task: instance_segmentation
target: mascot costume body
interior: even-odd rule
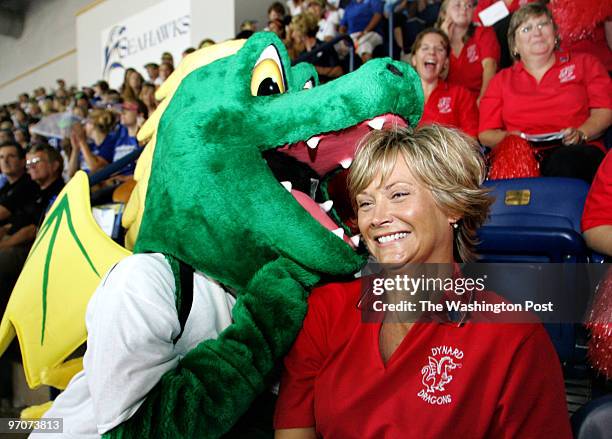
[[[370,129],[380,129],[386,124],[416,124],[422,114],[423,98],[417,74],[406,64],[384,59],[370,61],[357,71],[320,87],[313,67],[304,63],[293,67],[280,40],[270,33],[258,33],[246,41],[231,41],[190,54],[157,94],[165,98],[138,136],[149,141],[136,170],[137,185],[126,208],[124,223],[128,229],[126,243],[135,242],[133,256],[124,251],[101,281],[87,308],[87,350],[83,358],[84,370],[76,374],[44,417],[64,419],[64,433],[81,437],[138,438],[219,437],[229,433],[235,437],[255,437],[254,433],[236,433],[236,424],[257,397],[272,385],[281,360],[294,341],[306,312],[308,291],[319,282],[356,273],[365,259],[352,248],[348,229],[331,221],[330,203],[322,200],[314,178],[310,189],[277,181],[265,158],[272,151],[308,166],[318,179],[349,165],[358,140]],[[15,333],[19,337],[29,384],[51,383],[58,370],[74,372],[74,363],[66,360],[75,346],[58,350],[44,368],[27,358],[67,337],[66,329],[52,329],[52,299],[45,289],[42,325],[24,324],[18,312],[18,282],[0,329],[0,353]],[[89,261],[84,272],[96,266],[91,247],[79,244],[76,254]],[[44,288],[54,280],[48,276],[49,265],[62,266],[66,277],[70,268],[46,257]],[[42,240],[55,241],[40,234],[29,257],[33,260]],[[51,210],[40,232],[50,228]],[[73,300],[60,304],[68,314]],[[37,326],[38,335],[29,337],[30,326]],[[70,225],[69,231],[75,237],[80,230]],[[68,200],[64,193],[54,207]]]

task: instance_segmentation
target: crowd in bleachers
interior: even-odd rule
[[[528,158],[510,150],[519,142],[531,142],[536,147],[521,150],[539,162],[537,173],[544,176],[567,176],[595,182],[587,203],[583,225],[589,246],[612,257],[612,157],[609,152],[612,105],[610,74],[612,70],[612,17],[606,17],[581,33],[568,30],[569,20],[554,0],[539,3],[533,0],[502,0],[513,17],[505,20],[505,26],[485,26],[479,16],[493,1],[447,0],[291,0],[270,4],[266,26],[252,21],[244,22],[235,38],[246,38],[260,30],[272,31],[283,41],[292,60],[313,63],[322,84],[339,77],[373,58],[390,55],[412,64],[421,80],[425,102],[421,125],[435,123],[457,127],[481,143],[483,151],[494,150],[508,176],[519,176],[512,163]],[[135,134],[158,105],[154,91],[172,74],[177,63],[168,52],[144,66],[147,78],[134,68],[126,69],[122,86],[113,90],[104,79],[79,89],[59,78],[53,91],[40,86],[31,93],[19,94],[17,101],[0,106],[0,316],[2,313],[45,212],[67,181],[79,170],[93,174],[141,148]],[[135,165],[131,162],[97,187],[104,194],[131,178]],[[215,43],[209,39],[200,42],[201,48]],[[186,48],[183,57],[196,49]]]
[[[591,181],[605,151],[603,136],[610,124],[610,99],[609,86],[610,50],[600,32],[610,26],[610,21],[600,21],[593,32],[582,32],[583,37],[571,42],[571,33],[554,25],[554,13],[562,17],[566,27],[568,20],[553,0],[543,23],[529,24],[535,14],[521,16],[521,23],[514,23],[509,42],[492,27],[483,26],[478,14],[493,2],[482,0],[474,6],[471,0],[352,0],[348,1],[292,0],[285,2],[273,2],[268,9],[268,22],[264,29],[276,33],[285,44],[293,61],[305,60],[315,66],[323,83],[347,73],[350,67],[347,61],[350,49],[356,52],[356,66],[372,58],[392,54],[412,64],[421,78],[425,100],[425,112],[421,123],[440,123],[457,127],[489,147],[495,147],[511,134],[551,132],[563,132],[562,144],[571,145],[591,144],[589,157],[578,159],[584,166],[577,171],[567,170],[567,162],[575,163],[576,156],[561,158],[561,162],[544,160],[541,171],[545,175],[567,175]],[[63,156],[63,179],[71,178],[78,169],[93,173],[139,148],[135,133],[157,105],[155,90],[174,71],[174,58],[167,52],[161,55],[160,61],[146,64],[147,79],[134,68],[126,68],[123,83],[118,90],[111,89],[106,81],[100,80],[90,87],[68,87],[60,78],[54,91],[39,87],[32,94],[22,93],[16,102],[0,106],[0,144],[16,144],[22,152],[35,145],[49,144]],[[554,48],[542,60],[530,47],[526,37],[531,37],[534,25],[538,28],[536,32],[554,39]],[[50,132],[45,123],[53,113],[73,127],[70,133]],[[255,21],[245,21],[236,38],[247,38],[259,29]],[[570,75],[547,85],[539,81],[552,64],[556,75]],[[511,13],[533,0],[503,0]],[[588,87],[569,89],[560,85],[571,80],[577,75]],[[503,58],[506,51],[516,62],[514,68],[499,71],[499,67],[510,64]],[[133,172],[133,165],[119,172],[114,182],[122,181]],[[559,46],[595,54],[598,60],[569,51],[559,51]],[[557,100],[542,99],[533,110],[529,108],[535,98],[549,95]],[[0,173],[0,186],[12,183],[6,171]],[[513,31],[524,37],[525,42],[515,40]],[[213,40],[203,40],[200,47],[213,44]],[[569,36],[560,44],[559,36],[564,32]],[[196,49],[189,48],[182,52],[184,56]],[[556,155],[543,152],[546,160]],[[389,39],[389,28],[393,28],[393,38]],[[538,80],[535,84],[528,83],[534,77]],[[581,147],[580,154],[590,149]],[[351,38],[338,39],[343,34]],[[522,80],[521,88],[514,86]]]
[[[482,0],[475,5],[469,0],[352,0],[348,1],[292,0],[270,3],[266,28],[281,38],[294,62],[304,60],[314,65],[322,83],[339,77],[373,57],[392,55],[412,64],[420,77],[424,93],[425,107],[421,124],[438,123],[458,127],[487,147],[501,150],[516,135],[554,133],[558,136],[538,151],[541,175],[580,177],[590,182],[605,154],[604,134],[610,125],[610,49],[601,32],[612,33],[609,19],[596,23],[592,33],[587,28],[578,39],[564,27],[570,22],[557,2],[517,14],[519,7],[534,0],[503,0],[514,18],[507,23],[511,28],[509,40],[494,27],[484,26],[478,14],[493,2]],[[22,93],[17,101],[0,107],[0,147],[0,171],[0,208],[8,203],[7,197],[17,180],[27,180],[33,189],[32,194],[19,199],[26,210],[40,196],[29,177],[42,163],[26,160],[26,153],[41,145],[50,145],[61,161],[63,181],[70,178],[80,169],[92,174],[140,148],[135,134],[156,107],[155,91],[174,70],[175,60],[167,51],[160,58],[145,65],[147,79],[134,68],[126,68],[122,85],[115,91],[103,79],[88,87],[69,87],[59,78],[54,91],[39,87],[32,94]],[[135,168],[132,163],[117,173],[105,186],[115,186],[129,178]],[[259,30],[257,21],[244,21],[236,38],[247,38]],[[8,246],[15,227],[5,231],[0,248]],[[509,162],[522,159],[515,154],[496,154]],[[8,214],[0,219],[5,224],[15,223]],[[353,67],[348,62],[350,50],[356,54]],[[215,43],[208,39],[201,42],[200,48]],[[40,219],[38,213],[29,220],[34,225]],[[561,150],[550,147],[561,143],[567,147]],[[560,29],[554,22],[557,17],[564,24]],[[500,70],[501,66],[510,65],[514,59],[514,67]],[[189,48],[183,52],[183,57],[196,49]],[[12,175],[11,165],[20,169]],[[550,68],[555,75],[544,76]],[[68,125],[69,132],[57,128]],[[553,47],[543,47],[552,41]]]

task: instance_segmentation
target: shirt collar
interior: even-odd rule
[[[436,88],[435,87],[434,91],[440,91],[447,92],[449,89],[449,83],[444,80],[440,78],[437,83]]]
[[[551,68],[559,66],[565,64],[569,62],[571,58],[569,51],[557,50],[554,53],[555,58],[555,62]],[[514,64],[512,68],[517,72],[523,72],[523,71],[527,72],[521,59]]]

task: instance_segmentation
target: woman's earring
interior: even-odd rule
[[[454,222],[456,223],[452,223],[453,230],[454,228],[455,230],[458,229],[459,226],[458,223]]]

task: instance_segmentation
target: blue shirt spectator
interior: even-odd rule
[[[129,134],[128,128],[123,125],[119,125],[118,130],[118,136],[116,140],[112,162],[117,161],[138,149],[139,145],[136,137]],[[121,172],[121,175],[131,175],[134,173],[135,161],[125,167]]]
[[[376,13],[383,14],[383,2],[380,0],[353,0],[346,6],[344,15],[339,25],[346,27],[350,35],[357,32],[363,32]],[[379,33],[382,33],[381,25],[379,24],[375,30]]]

